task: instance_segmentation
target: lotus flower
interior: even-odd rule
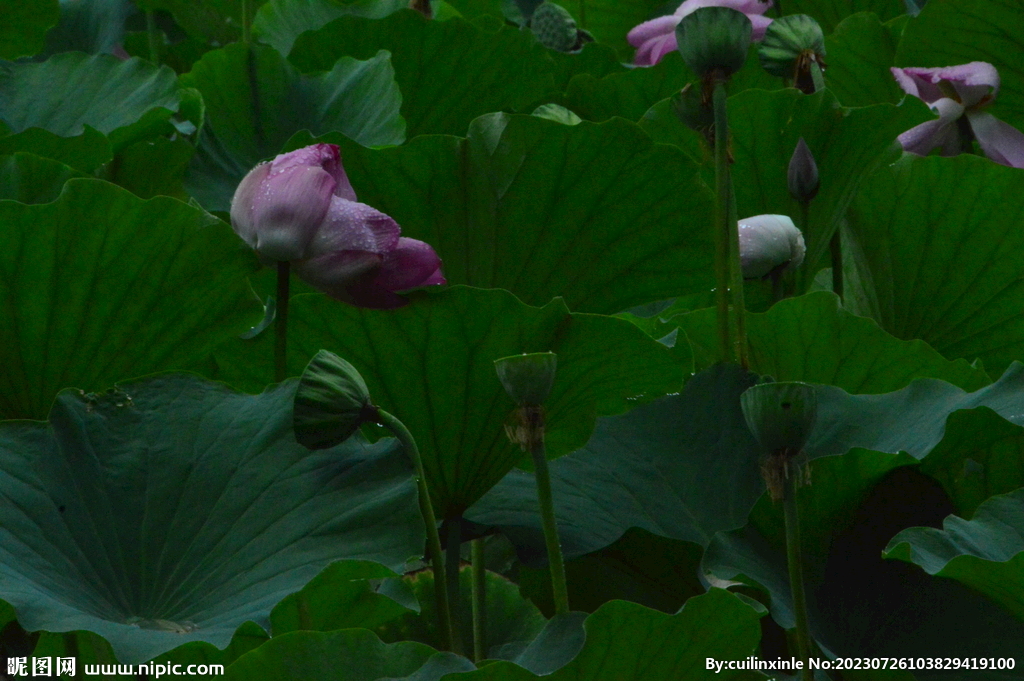
[[[942,156],[951,156],[961,153],[970,140],[964,138],[958,121],[965,117],[971,132],[985,154],[992,160],[1003,165],[1024,168],[1024,133],[983,111],[998,93],[1000,81],[998,73],[990,63],[973,62],[963,65],[938,68],[891,68],[892,73],[900,87],[907,93],[924,100],[940,118],[919,125],[901,134],[898,139],[906,151],[925,156],[938,147]]]
[[[656,18],[638,25],[629,32],[627,39],[637,50],[634,63],[640,66],[650,66],[656,64],[668,53],[677,49],[675,29],[683,17],[703,7],[723,6],[744,12],[753,24],[752,39],[757,42],[764,37],[765,31],[772,19],[761,15],[773,5],[772,1],[752,0],[685,0],[673,14]]]
[[[742,271],[744,279],[756,279],[779,274],[784,270],[798,267],[803,261],[806,249],[802,234],[788,216],[768,214],[755,216],[738,221],[740,257]]]
[[[317,144],[283,154],[251,170],[238,186],[231,204],[231,227],[266,261],[289,261],[300,278],[336,298],[360,307],[386,309],[402,306],[407,302],[395,292],[422,286],[446,283],[440,269],[441,261],[430,245],[421,241],[400,237],[400,227],[391,217],[357,200],[340,160],[339,147],[329,144]]]

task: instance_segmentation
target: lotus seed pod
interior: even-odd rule
[[[787,175],[789,193],[798,201],[805,204],[809,203],[816,195],[820,186],[819,174],[814,157],[802,136],[798,142],[789,163]]]
[[[798,267],[803,261],[806,249],[802,234],[789,217],[782,215],[758,215],[738,221],[740,257],[742,271],[744,279],[756,279]]]
[[[817,413],[817,394],[813,386],[798,382],[776,382],[752,386],[741,395],[741,405],[748,428],[762,447],[769,453],[785,450],[794,455],[803,449],[814,427]]]
[[[353,435],[364,422],[373,421],[377,411],[371,402],[367,386],[358,371],[350,363],[330,352],[322,349],[309,363],[301,376],[294,400],[293,423],[296,440],[308,449],[326,449],[341,443]]]
[[[714,73],[727,77],[739,70],[744,64],[751,41],[753,31],[751,20],[743,13],[727,7],[703,7],[684,17],[675,29],[678,49],[691,70],[703,79]]]
[[[559,5],[545,1],[535,9],[531,18],[531,29],[540,43],[551,49],[562,52],[569,52],[576,48],[578,40],[578,32],[576,22],[568,11]]]
[[[760,61],[764,69],[773,75],[793,79],[794,86],[806,93],[812,93],[816,91],[811,70],[816,62],[820,70],[824,68],[825,49],[823,32],[815,20],[807,15],[788,15],[775,20],[768,28],[758,50]]]
[[[495,367],[500,381],[508,394],[519,407],[542,405],[549,395],[553,385],[557,363],[557,354],[549,352],[516,355],[495,360]]]

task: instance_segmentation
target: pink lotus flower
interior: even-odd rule
[[[971,132],[985,154],[992,160],[1003,165],[1024,168],[1024,133],[983,111],[996,96],[1000,82],[998,72],[990,63],[972,62],[964,65],[938,68],[892,68],[891,72],[902,89],[907,93],[924,100],[940,117],[915,127],[897,137],[905,151],[925,156],[938,147],[942,156],[951,156],[961,153],[971,140],[963,138],[958,121],[965,116]]]
[[[675,29],[683,18],[700,8],[718,6],[731,8],[743,12],[751,21],[753,26],[752,39],[757,42],[763,38],[768,25],[773,21],[762,14],[773,5],[772,0],[765,2],[761,0],[685,0],[673,14],[661,17],[642,23],[631,30],[627,37],[629,43],[638,49],[634,61],[635,65],[648,66],[656,64],[668,53],[677,49]]]
[[[317,144],[283,154],[251,170],[238,186],[231,204],[231,227],[266,261],[290,261],[299,277],[334,297],[359,307],[389,309],[407,304],[396,292],[418,287],[446,283],[440,269],[441,261],[430,245],[421,241],[400,237],[400,227],[391,217],[358,201],[340,161],[339,147],[329,144]]]

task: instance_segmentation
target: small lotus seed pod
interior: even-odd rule
[[[808,94],[816,91],[811,70],[814,63],[823,70],[825,66],[823,59],[825,55],[824,36],[820,27],[814,19],[806,15],[788,15],[775,20],[767,29],[764,38],[758,49],[760,61],[765,70],[776,76],[792,78],[795,87]]]
[[[519,407],[542,405],[549,395],[553,385],[557,364],[557,354],[549,352],[516,355],[495,360],[495,367],[499,378],[507,393]]]
[[[741,395],[741,405],[747,425],[754,437],[767,452],[788,451],[794,455],[803,449],[813,429],[817,414],[817,394],[813,386],[798,382],[775,382],[752,386]]]
[[[578,38],[578,32],[576,22],[568,11],[561,6],[550,2],[543,2],[534,10],[530,22],[531,29],[540,43],[551,49],[562,52],[568,52],[576,49]]]
[[[740,69],[744,64],[751,41],[753,28],[750,19],[740,11],[725,7],[703,7],[684,17],[675,29],[678,49],[687,65],[703,80],[715,74],[721,77],[728,77]]]
[[[376,420],[377,409],[372,405],[367,386],[358,371],[350,363],[330,352],[322,349],[309,363],[301,376],[294,400],[293,423],[296,440],[308,449],[324,449],[332,447],[348,439],[363,423]]]

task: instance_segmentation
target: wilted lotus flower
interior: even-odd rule
[[[771,275],[777,275],[787,269],[798,267],[803,261],[806,249],[802,234],[789,217],[782,215],[766,214],[738,220],[740,257],[742,271],[744,279],[756,279]]]
[[[658,63],[667,53],[677,49],[675,29],[683,18],[700,8],[718,6],[731,8],[743,12],[751,21],[753,27],[752,40],[759,41],[764,37],[765,31],[772,19],[761,15],[773,5],[772,1],[752,0],[685,0],[673,14],[661,17],[642,23],[631,30],[626,38],[638,50],[634,60],[635,65],[648,66]]]
[[[997,95],[1000,82],[998,72],[990,63],[973,62],[963,65],[938,68],[891,68],[897,82],[904,91],[923,100],[938,114],[940,118],[918,125],[897,137],[905,151],[926,156],[936,147],[944,157],[960,154],[971,140],[962,138],[958,121],[965,116],[971,132],[985,154],[992,160],[1003,165],[1024,168],[1024,133],[982,111]]]
[[[394,292],[422,286],[446,283],[440,269],[441,261],[430,245],[420,241],[400,237],[400,228],[390,216],[359,202],[340,162],[339,147],[329,144],[317,144],[277,156],[273,161],[256,166],[239,184],[232,201],[231,220],[234,230],[267,261],[290,261],[299,277],[336,298],[360,307],[385,309],[403,306],[407,301]]]

